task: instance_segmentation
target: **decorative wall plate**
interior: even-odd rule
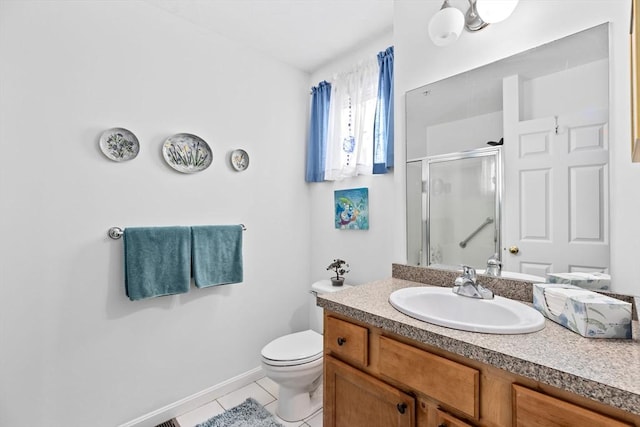
[[[242,171],[248,168],[249,164],[249,156],[247,152],[241,149],[235,149],[231,154],[230,158],[232,167],[238,171]]]
[[[129,130],[122,128],[112,128],[105,131],[101,134],[99,142],[100,148],[104,155],[111,160],[118,162],[134,159],[139,154],[139,142],[136,136]]]
[[[207,168],[211,165],[213,158],[213,152],[207,143],[202,139],[196,135],[185,133],[180,133],[167,138],[164,143],[162,150],[165,161],[174,169],[183,173],[192,173],[199,172]]]

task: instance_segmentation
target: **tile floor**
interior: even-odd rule
[[[305,420],[293,423],[282,420],[275,413],[278,396],[278,385],[268,378],[264,377],[257,381],[221,397],[216,400],[204,405],[197,409],[176,418],[181,427],[193,427],[200,423],[229,409],[240,404],[249,397],[253,398],[273,414],[277,421],[285,427],[322,427],[323,423],[323,416],[322,409],[312,415]]]

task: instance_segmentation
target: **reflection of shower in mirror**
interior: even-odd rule
[[[437,178],[437,179],[432,180],[431,191],[432,196],[437,196],[451,192],[451,183],[444,182],[441,178]]]
[[[501,151],[499,147],[490,147],[423,158],[423,179],[431,183],[429,192],[424,195],[426,203],[425,220],[425,252],[430,254],[430,260],[421,260],[425,264],[454,265],[462,264],[483,266],[488,258],[495,253],[499,253],[499,222],[493,218],[500,218],[501,182]]]

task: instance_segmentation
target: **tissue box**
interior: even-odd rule
[[[552,311],[549,306],[545,293],[547,289],[571,289],[580,290],[580,287],[562,284],[543,283],[533,285],[533,306],[546,317],[583,336],[591,338],[619,338],[632,339],[631,312],[631,304],[605,295],[590,291],[574,292],[574,296],[569,294],[563,304],[557,304],[562,299],[556,295],[552,298],[556,307],[561,309]]]
[[[594,272],[594,273],[575,272],[571,273],[547,273],[548,283],[555,283],[568,284],[581,287],[582,288],[596,290],[609,290],[611,280],[608,274]]]

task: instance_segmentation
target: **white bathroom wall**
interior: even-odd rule
[[[522,100],[523,104],[522,113],[522,119],[527,120],[581,111],[608,108],[609,100],[609,86],[608,82],[609,66],[609,61],[604,59],[537,78],[523,81]]]
[[[640,286],[636,278],[640,276],[640,265],[636,260],[640,247],[640,224],[635,217],[640,207],[640,166],[630,162],[630,121],[629,36],[630,2],[626,0],[581,1],[577,0],[521,0],[513,15],[507,20],[476,33],[464,32],[455,44],[445,47],[437,47],[428,39],[427,28],[428,19],[439,10],[442,1],[432,0],[418,2],[413,0],[395,0],[394,5],[394,23],[396,111],[396,124],[404,123],[404,93],[419,86],[474,68],[605,22],[610,22],[610,90],[611,192],[611,267],[614,277],[613,289],[619,292],[640,295]],[[395,224],[394,254],[406,253],[404,224],[399,221]],[[396,141],[404,141],[404,126],[396,125]],[[464,10],[468,7],[468,1],[452,0],[451,4]],[[404,179],[404,166],[398,160],[395,175]],[[396,194],[404,194],[404,182],[396,182]],[[399,143],[396,150],[396,158],[401,159],[405,148]]]
[[[0,201],[0,426],[116,426],[260,366],[259,349],[274,337],[307,327],[310,223],[308,191],[304,182],[304,146],[308,104],[309,76],[188,23],[142,1],[0,1]],[[244,283],[201,290],[192,288],[189,294],[132,302],[125,297],[123,286],[122,240],[110,240],[106,233],[109,227],[245,223],[244,250],[245,279]],[[164,162],[160,151],[163,139],[177,132],[191,132],[205,139],[215,152],[211,168],[190,176],[173,171]],[[140,138],[141,150],[136,160],[120,163],[109,161],[97,148],[101,131],[116,126],[128,128]],[[228,164],[228,153],[238,147],[248,151],[252,163],[244,173],[235,172]]]
[[[489,141],[498,141],[503,135],[503,127],[502,111],[498,111],[458,120],[438,124],[427,127],[424,135],[425,151],[428,156],[439,155],[490,147],[486,144]]]
[[[335,258],[345,259],[350,265],[350,271],[346,276],[346,284],[359,284],[391,276],[391,262],[405,262],[403,255],[393,252],[393,242],[395,238],[393,234],[394,224],[400,218],[403,222],[405,213],[404,206],[396,203],[395,181],[398,173],[394,171],[383,175],[360,176],[340,181],[315,183],[308,184],[310,199],[311,225],[311,274],[313,280],[323,279],[332,276],[325,268]],[[369,230],[340,230],[334,228],[334,191],[336,190],[367,187],[369,192]],[[312,73],[309,83],[310,87],[323,80],[330,80],[334,74],[350,70],[361,60],[373,57],[393,44],[392,33],[382,35],[376,39]],[[396,159],[396,163],[403,163],[404,155]]]

